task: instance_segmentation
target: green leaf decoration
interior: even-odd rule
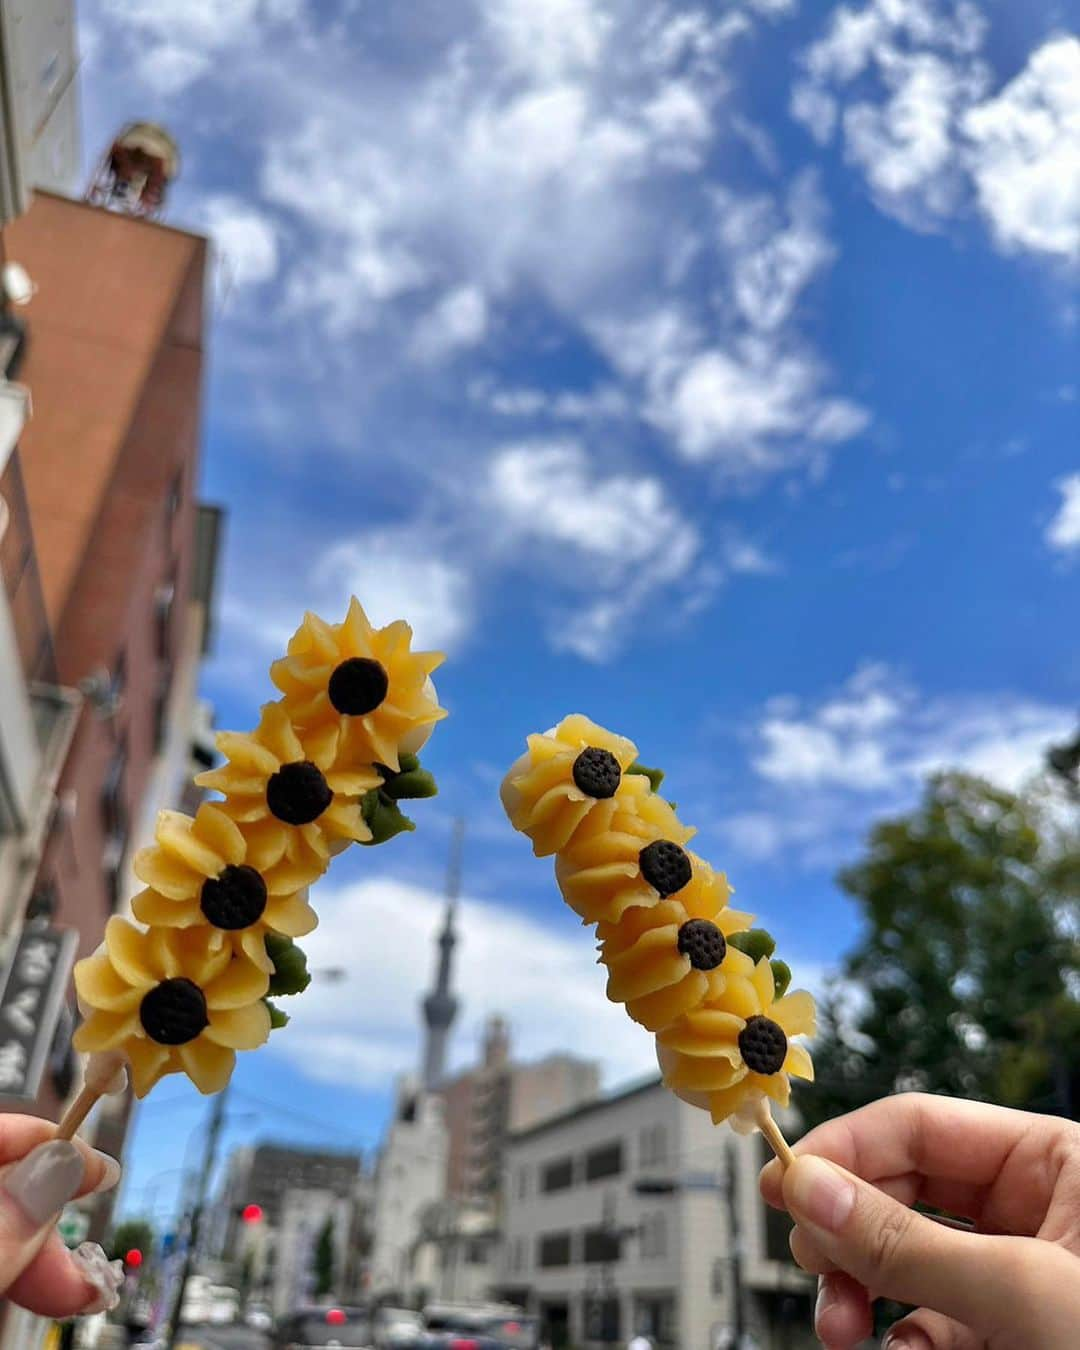
[[[266,939],[266,949],[275,969],[269,983],[268,994],[275,996],[290,996],[303,992],[311,982],[305,954],[290,938],[270,933]]]
[[[785,994],[792,980],[792,972],[787,963],[779,959],[772,959],[770,963],[773,974],[775,986],[775,995],[778,999]]]
[[[626,771],[628,773],[641,775],[649,778],[652,792],[657,792],[664,778],[664,771],[657,768],[652,768],[642,765],[639,761],[635,761]]]
[[[764,957],[768,958],[773,955],[776,945],[775,941],[767,931],[756,927],[746,932],[733,934],[727,939],[729,944],[748,955],[756,962]]]
[[[384,765],[376,765],[384,780],[380,786],[369,791],[361,800],[361,808],[364,820],[373,834],[366,846],[383,844],[400,833],[414,831],[415,823],[401,811],[398,805],[399,800],[429,798],[437,795],[437,785],[433,776],[421,767],[418,756],[402,753],[399,757],[400,771],[396,772]]]
[[[280,1029],[287,1025],[290,1020],[290,1016],[268,999],[263,999],[270,1016],[270,1020],[271,1030]]]

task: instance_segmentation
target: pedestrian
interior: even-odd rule
[[[115,1308],[122,1274],[96,1244],[85,1244],[74,1254],[65,1247],[54,1227],[65,1204],[79,1196],[111,1190],[121,1177],[119,1163],[79,1141],[71,1142],[54,1139],[55,1126],[45,1120],[13,1114],[0,1114],[0,1294],[33,1313],[57,1319]]]
[[[1080,1125],[1066,1119],[926,1094],[904,1094],[884,1099],[819,1126],[795,1145],[796,1160],[785,1172],[775,1160],[762,1170],[761,1191],[768,1204],[788,1210],[797,1222],[790,1243],[799,1266],[820,1278],[815,1331],[831,1350],[851,1350],[872,1333],[872,1297],[881,1297],[916,1306],[917,1310],[894,1325],[885,1341],[889,1350],[963,1350],[978,1346],[1022,1347],[1026,1350],[1076,1350],[1080,1336]],[[917,1202],[972,1220],[974,1232],[940,1225],[910,1208]]]

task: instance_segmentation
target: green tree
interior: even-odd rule
[[[140,1250],[147,1261],[151,1256],[155,1240],[153,1227],[148,1220],[140,1218],[131,1218],[120,1221],[113,1229],[108,1251],[109,1260],[123,1259],[126,1253],[134,1248]]]
[[[800,1089],[797,1101],[809,1125],[897,1090],[920,1089],[1070,1115],[1080,1107],[1080,848],[1074,810],[1046,795],[1017,796],[962,773],[945,773],[929,780],[919,807],[904,816],[879,823],[871,832],[866,858],[842,873],[839,882],[863,910],[864,932],[822,1005],[820,1034],[813,1050],[818,1082]]]
[[[332,1217],[328,1216],[318,1236],[314,1255],[315,1297],[321,1297],[331,1293],[334,1286],[335,1264],[334,1237],[334,1225]]]

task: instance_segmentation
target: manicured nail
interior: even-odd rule
[[[104,1251],[98,1244],[84,1243],[71,1254],[71,1259],[86,1282],[94,1291],[88,1302],[81,1311],[81,1315],[112,1311],[119,1304],[119,1291],[124,1279],[122,1261],[109,1261]]]
[[[101,1178],[92,1193],[99,1194],[113,1189],[119,1181],[121,1176],[121,1166],[116,1159],[100,1151],[95,1150],[96,1156],[101,1160],[104,1169]]]
[[[3,1189],[34,1225],[41,1225],[61,1210],[64,1205],[76,1195],[83,1180],[84,1166],[82,1155],[71,1141],[54,1140],[36,1148],[9,1171],[2,1181]]]
[[[808,1223],[828,1232],[837,1233],[851,1213],[855,1200],[855,1189],[851,1182],[829,1163],[818,1157],[808,1155],[797,1159],[789,1169],[785,1190],[787,1198],[800,1223]]]
[[[883,1344],[882,1350],[921,1350],[914,1340],[903,1332],[889,1332]]]
[[[815,1308],[814,1321],[818,1322],[822,1315],[826,1311],[837,1302],[837,1298],[830,1282],[826,1276],[818,1276],[818,1290]]]

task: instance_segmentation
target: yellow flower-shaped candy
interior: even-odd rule
[[[445,660],[443,653],[411,651],[412,628],[400,619],[378,630],[372,626],[359,602],[353,597],[345,621],[332,626],[309,612],[289,643],[286,656],[271,665],[270,677],[284,695],[282,702],[290,718],[302,732],[332,730],[338,735],[336,763],[344,768],[374,763],[399,771],[399,753],[417,754],[426,742],[436,722],[447,715],[439,705],[431,675]]]
[[[552,731],[527,737],[528,751],[513,764],[503,781],[500,797],[512,825],[531,839],[535,856],[546,856],[566,849],[584,821],[603,804],[610,804],[622,794],[629,777],[625,772],[637,758],[637,748],[631,741],[607,731],[579,713],[567,717]],[[611,809],[600,812],[610,818]]]
[[[134,872],[148,887],[131,901],[135,918],[145,925],[182,928],[205,924],[230,932],[238,949],[269,972],[273,968],[265,950],[265,935],[272,931],[294,938],[313,931],[318,920],[302,892],[298,893],[296,869],[284,860],[263,875],[247,861],[247,843],[240,828],[216,805],[204,801],[193,818],[174,811],[161,811],[156,824],[156,845],[139,851],[134,860]]]
[[[763,957],[746,976],[733,971],[719,997],[687,1013],[657,1035],[658,1059],[665,1084],[683,1100],[710,1111],[715,1124],[728,1120],[739,1133],[755,1129],[757,1104],[765,1096],[786,1107],[790,1096],[790,1074],[813,1081],[813,1064],[806,1049],[790,1040],[793,1036],[815,1034],[815,1004],[807,991],[795,991],[776,999],[773,972],[768,960]]]
[[[717,873],[702,860],[691,854],[693,879],[677,896],[650,907],[636,906],[624,912],[617,922],[599,924],[600,960],[609,971],[607,995],[612,1002],[624,1003],[630,1016],[649,1030],[657,1031],[708,1000],[720,997],[729,975],[748,976],[753,970],[752,959],[726,942],[728,935],[750,929],[754,916],[728,907],[730,891],[725,875]]]
[[[237,1050],[255,1049],[266,1041],[270,1030],[270,1013],[262,999],[268,988],[268,973],[236,952],[227,933],[207,927],[142,930],[120,917],[108,921],[103,947],[75,966],[75,986],[85,1020],[73,1037],[74,1048],[83,1053],[114,1051],[128,1059],[134,1092],[141,1099],[166,1073],[185,1072],[202,1093],[221,1091],[231,1076]]]
[[[579,826],[570,845],[559,853],[555,867],[556,880],[568,905],[587,923],[615,923],[633,906],[653,906],[670,897],[678,897],[692,879],[691,855],[682,847],[696,832],[682,824],[669,804],[651,791],[649,780],[639,774],[626,775],[619,796],[600,804]]]
[[[226,800],[214,804],[240,827],[247,843],[248,863],[265,876],[285,861],[294,869],[289,875],[297,879],[324,871],[332,854],[352,841],[367,842],[372,834],[363,819],[360,798],[383,780],[371,764],[347,769],[333,767],[338,737],[337,729],[327,723],[303,737],[294,730],[283,702],[264,704],[258,728],[251,734],[220,732],[215,742],[228,761],[225,766],[196,776],[197,785],[222,793]]]

